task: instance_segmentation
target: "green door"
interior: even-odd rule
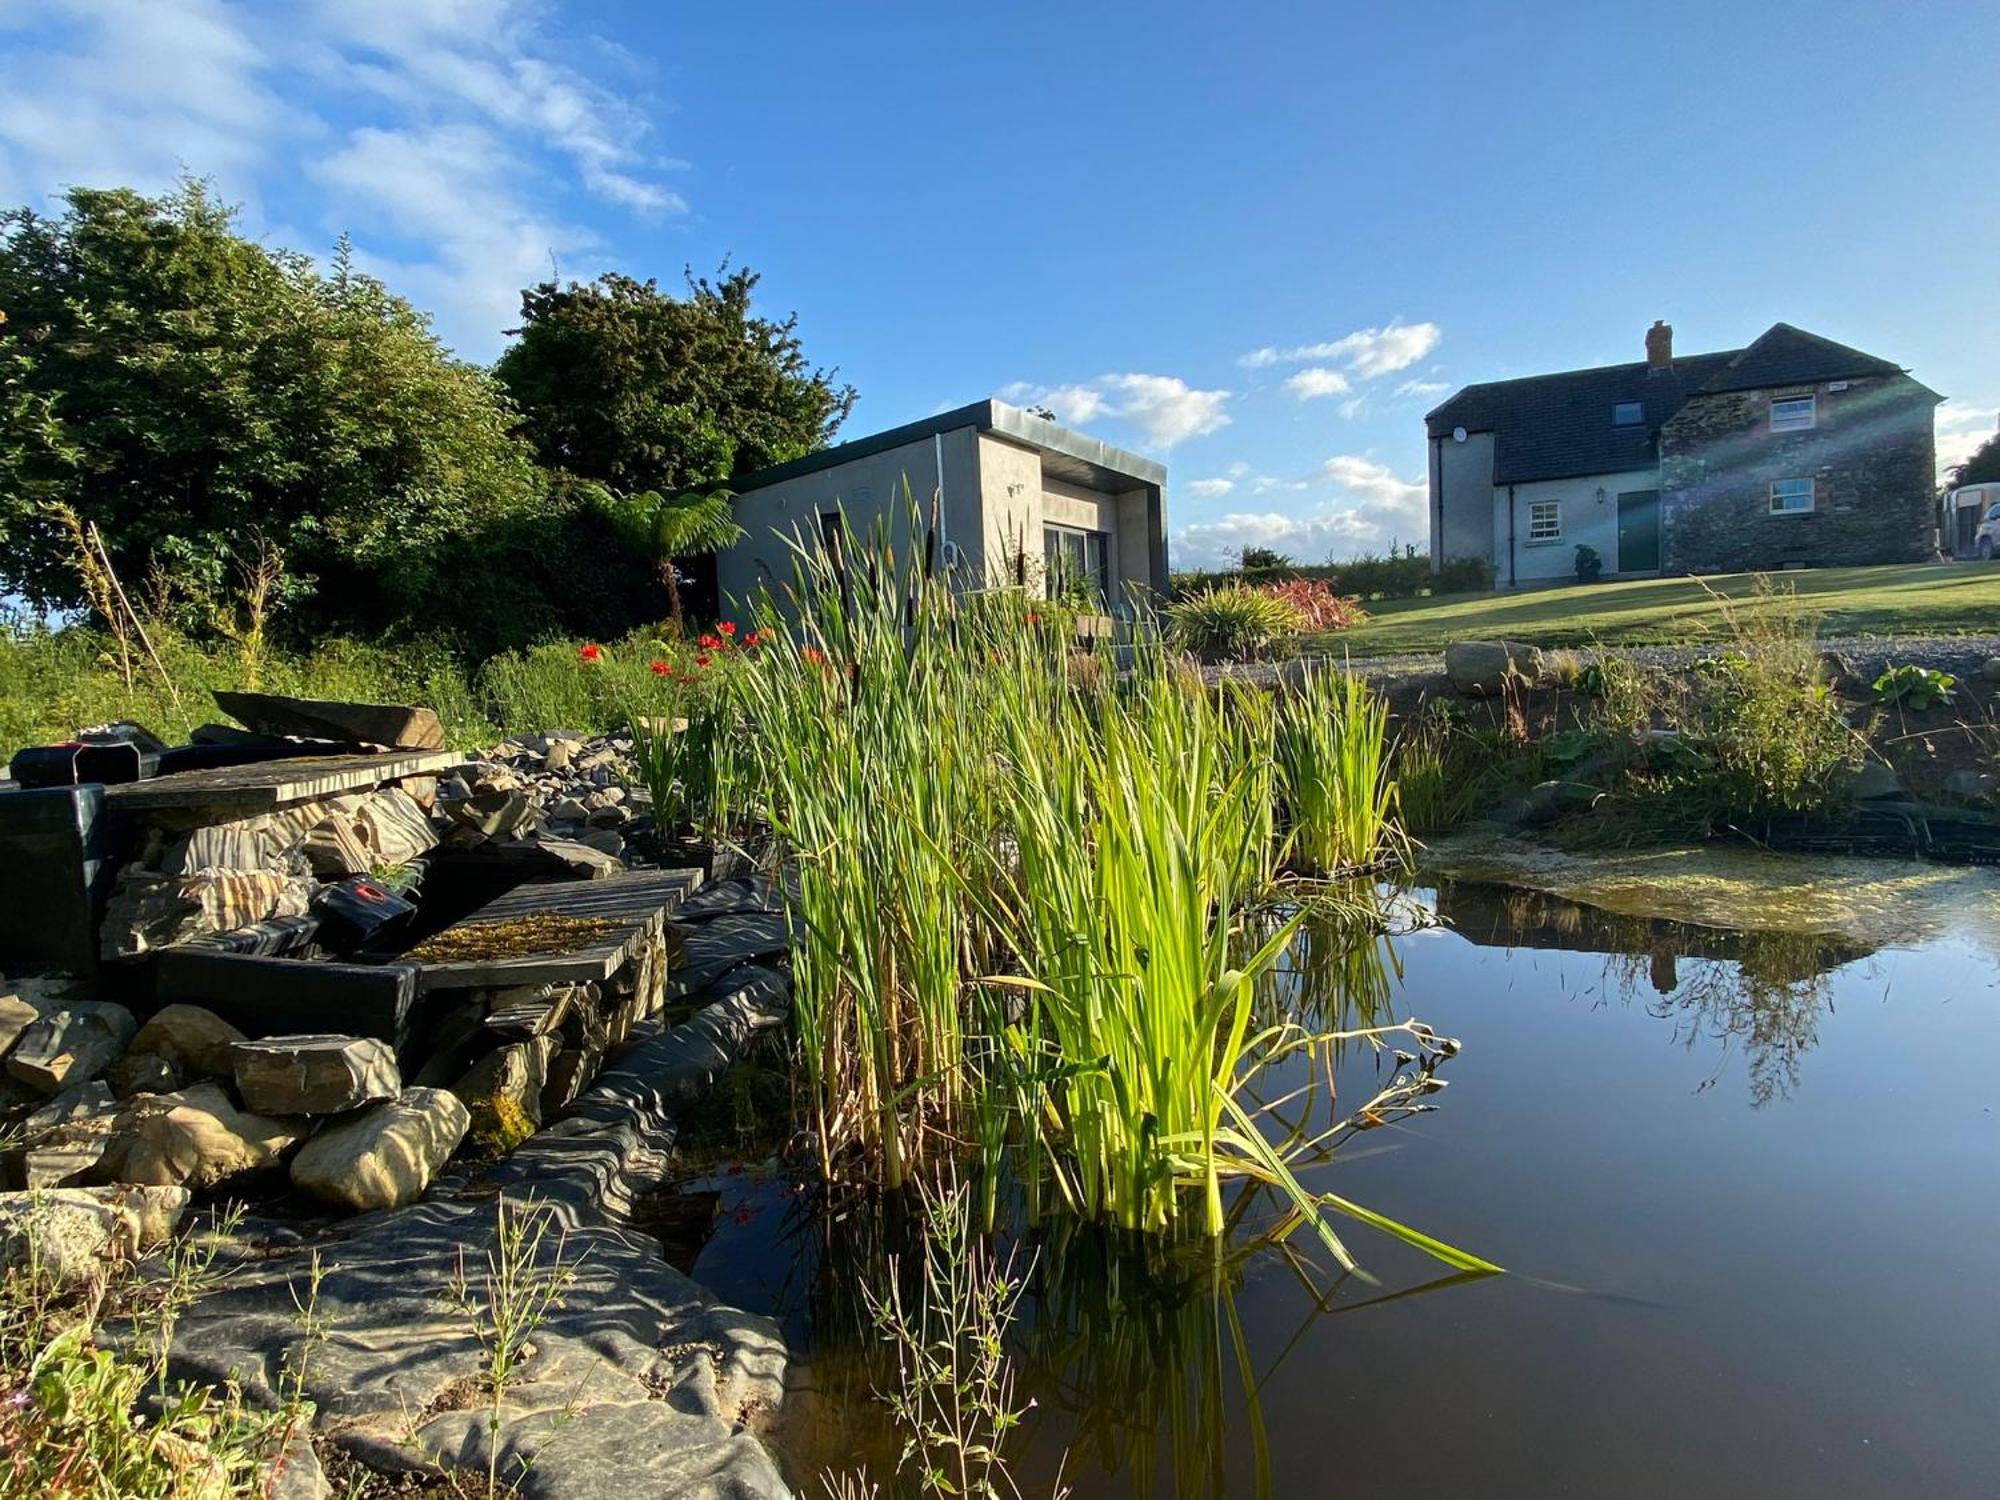
[[[1659,527],[1659,498],[1656,490],[1620,493],[1617,498],[1618,512],[1618,541],[1616,569],[1624,573],[1658,572],[1660,565]]]

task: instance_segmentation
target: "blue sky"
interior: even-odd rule
[[[2000,53],[2000,6],[1984,3],[1355,5],[669,5],[620,0],[0,0],[0,202],[38,202],[66,183],[167,185],[182,167],[215,178],[254,235],[317,253],[346,230],[368,266],[434,315],[445,338],[472,359],[497,354],[527,281],[615,268],[668,282],[731,257],[763,272],[767,308],[799,311],[809,351],[861,388],[851,436],[990,394],[1045,401],[1072,423],[1168,462],[1178,562],[1262,540],[1310,560],[1422,537],[1423,411],[1458,383],[1638,358],[1646,324],[1667,317],[1684,352],[1737,346],[1781,318],[1899,361],[1951,400],[1939,417],[1946,461],[1993,429],[2000,402],[2000,213],[1988,63]]]

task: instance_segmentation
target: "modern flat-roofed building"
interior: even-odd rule
[[[910,539],[906,493],[927,519],[934,494],[940,497],[944,562],[965,588],[1027,579],[1039,587],[1086,587],[1113,613],[1126,609],[1136,595],[1162,595],[1167,582],[1165,467],[997,400],[986,400],[812,454],[736,480],[736,518],[748,535],[717,557],[717,579],[725,610],[744,606],[765,586],[793,578],[793,537],[810,544],[843,511],[854,532],[864,533],[886,515],[901,546]]]

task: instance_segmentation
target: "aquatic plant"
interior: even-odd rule
[[[1394,819],[1398,791],[1387,765],[1388,713],[1386,704],[1355,674],[1307,663],[1300,677],[1277,698],[1274,732],[1277,795],[1285,823],[1284,859],[1307,872],[1330,875],[1369,866],[1403,851]]]

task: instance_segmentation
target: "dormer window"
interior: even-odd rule
[[[1644,424],[1644,406],[1642,401],[1616,402],[1612,408],[1612,422],[1615,427],[1639,426]]]
[[[1809,430],[1815,426],[1815,397],[1811,394],[1774,398],[1770,402],[1770,430],[1775,432]]]

